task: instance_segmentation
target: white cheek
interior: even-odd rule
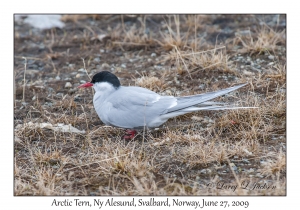
[[[100,82],[102,83],[97,83],[93,85],[94,90],[97,92],[111,91],[115,89],[112,84],[111,84],[107,82]]]

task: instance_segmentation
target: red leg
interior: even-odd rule
[[[122,138],[126,140],[130,140],[134,138],[137,132],[135,130],[127,129],[124,136]]]

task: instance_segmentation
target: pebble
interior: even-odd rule
[[[253,66],[251,66],[251,70],[261,72],[261,70],[257,68],[256,68]]]
[[[34,95],[32,99],[32,101],[36,100],[36,96]]]
[[[54,91],[54,89],[50,87],[48,87],[47,90],[49,93],[53,93]]]
[[[86,71],[82,68],[81,68],[77,71],[81,72],[85,72]]]
[[[115,55],[120,56],[124,55],[123,54],[123,52],[122,51],[119,51],[115,52]]]
[[[25,107],[26,107],[28,103],[24,102],[20,103]]]
[[[77,94],[74,98],[74,101],[79,101],[83,100],[82,95],[81,94]]]
[[[250,173],[254,172],[254,169],[252,168],[251,167],[248,171],[248,173]]]
[[[65,88],[71,88],[72,86],[73,85],[69,82],[68,81],[65,85]]]
[[[47,106],[52,107],[53,103],[49,102],[45,102],[44,106]]]
[[[205,169],[203,169],[199,172],[202,174],[206,174],[207,172],[207,170]]]
[[[58,76],[55,77],[56,80],[60,80],[61,78]]]
[[[257,173],[255,176],[256,177],[261,178],[265,177],[260,173]]]
[[[269,54],[268,59],[273,60],[274,60],[275,56],[271,55],[270,56]]]
[[[247,159],[243,159],[241,160],[247,163],[249,163],[251,162]]]
[[[99,64],[100,60],[100,59],[101,58],[97,57],[93,59],[94,62],[98,62]]]
[[[83,84],[87,82],[84,80],[80,80],[81,81],[79,82]]]
[[[251,36],[251,34],[250,30],[245,30],[241,31],[235,32],[235,36]]]
[[[74,77],[79,78],[81,77],[85,74],[76,74],[76,76]]]
[[[73,88],[69,90],[68,93],[71,94],[75,93],[77,90],[77,88]]]
[[[126,68],[126,64],[121,64],[122,69],[123,68]]]
[[[243,73],[244,74],[247,76],[249,76],[256,75],[254,73],[246,70],[244,70]]]
[[[237,171],[237,168],[234,163],[231,163],[229,164],[231,168],[235,171]]]
[[[109,68],[110,67],[109,64],[105,63],[104,63],[100,66],[103,68]]]
[[[156,57],[156,53],[152,53],[151,56],[152,57]]]

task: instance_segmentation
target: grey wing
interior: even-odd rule
[[[243,84],[239,85],[221,90],[213,92],[205,93],[191,96],[181,97],[177,97],[177,105],[173,107],[168,110],[168,113],[177,111],[200,104],[207,105],[218,104],[215,102],[206,102],[208,101],[215,98],[226,94],[242,87],[246,85],[247,84]]]
[[[103,110],[109,110],[101,117],[105,118],[103,120],[110,124],[114,126],[125,128],[142,128],[145,126],[149,126],[154,119],[165,113],[166,113],[168,108],[172,106],[176,103],[176,98],[169,96],[161,96],[149,90],[143,88],[133,87],[123,87],[122,91],[117,91],[106,100],[104,104]]]

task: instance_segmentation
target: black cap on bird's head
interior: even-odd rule
[[[116,89],[120,87],[121,85],[119,79],[113,74],[107,71],[103,71],[94,75],[91,82],[86,83],[79,86],[78,88],[89,87],[93,86],[95,83],[102,82],[107,82],[113,85]]]

